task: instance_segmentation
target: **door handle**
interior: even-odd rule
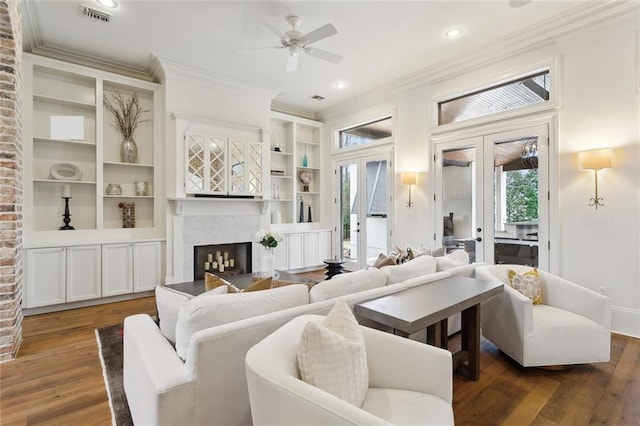
[[[482,240],[482,238],[481,237],[477,237],[476,240],[477,242],[481,242]]]

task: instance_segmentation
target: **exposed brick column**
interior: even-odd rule
[[[0,362],[14,359],[22,339],[22,312],[21,308],[22,294],[22,161],[22,121],[20,96],[22,55],[22,20],[19,0],[0,0]]]

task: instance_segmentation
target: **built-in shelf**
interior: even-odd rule
[[[270,174],[271,178],[280,179],[291,179],[294,177],[292,176],[285,176],[275,175],[271,175]]]
[[[308,145],[319,146],[320,144],[319,142],[307,141],[302,141],[300,140],[296,143],[303,145]]]
[[[294,154],[291,152],[273,151],[273,150],[269,152],[274,155],[288,156],[292,156]]]
[[[143,199],[154,199],[155,197],[151,195],[147,196],[127,195],[103,195],[104,198],[123,198],[130,199],[128,198]]]
[[[300,195],[320,195],[320,192],[304,191],[297,191],[297,194]]]
[[[66,180],[46,179],[34,179],[32,180],[35,184],[35,182],[42,183],[53,183],[74,184],[83,184],[94,185],[97,183],[94,181],[70,180]]]
[[[115,162],[110,161],[106,161],[102,163],[106,166],[130,167],[153,168],[154,168],[154,165],[150,164],[131,163]]]
[[[44,144],[66,144],[76,146],[84,146],[96,148],[96,143],[94,142],[85,141],[65,140],[46,138],[34,137],[33,140],[34,142]]]
[[[65,106],[81,108],[86,109],[95,110],[96,108],[95,104],[81,101],[49,96],[43,95],[34,94],[33,97],[34,101],[38,102],[42,102],[55,104]]]

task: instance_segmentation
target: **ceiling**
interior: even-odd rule
[[[24,49],[48,55],[70,53],[143,73],[150,73],[153,56],[275,93],[274,102],[305,111],[316,112],[369,92],[374,88],[399,81],[404,77],[449,61],[457,60],[547,22],[559,16],[566,16],[587,2],[535,0],[518,8],[512,5],[527,2],[522,0],[460,1],[275,1],[138,1],[118,0],[119,7],[111,12],[111,21],[106,23],[85,17],[81,12],[81,4],[104,10],[93,0],[24,0]],[[242,49],[280,45],[280,40],[262,23],[266,21],[283,32],[290,29],[285,18],[293,13],[301,18],[299,30],[305,33],[331,22],[339,33],[317,42],[314,46],[343,56],[343,61],[337,65],[304,54],[300,70],[293,73],[286,73],[287,51],[272,49],[240,52]],[[444,32],[451,27],[461,27],[464,32],[460,38],[453,40],[444,37]],[[348,87],[340,91],[332,86],[336,80],[344,81]],[[314,94],[325,98],[322,102],[311,99]]]

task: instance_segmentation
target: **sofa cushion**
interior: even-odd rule
[[[303,330],[297,355],[300,377],[304,381],[360,408],[366,395],[369,384],[368,368],[365,342],[360,327],[346,302],[338,301],[321,324],[309,322]]]
[[[430,274],[436,272],[436,261],[434,257],[426,255],[423,255],[401,265],[390,266],[386,266],[380,269],[387,275],[387,285],[398,283],[423,275]]]
[[[507,272],[510,286],[531,300],[536,305],[542,303],[542,288],[538,271],[535,267],[534,269],[520,273],[520,274],[510,268]]]
[[[387,282],[387,275],[381,269],[371,268],[373,269],[361,270],[344,274],[335,275],[329,280],[323,281],[313,286],[309,292],[309,302],[313,303],[363,291],[379,287],[385,286]]]
[[[185,303],[179,311],[176,329],[176,351],[179,357],[184,360],[187,358],[189,345],[192,335],[201,330],[223,324],[272,312],[286,309],[308,303],[308,287],[304,284],[295,284],[287,286],[260,291],[243,293],[214,295],[207,297],[201,297],[212,292],[208,292]]]
[[[176,326],[179,309],[195,296],[164,286],[155,286],[156,309],[158,314],[159,326],[162,334],[173,344],[175,344],[176,338]],[[223,294],[227,292],[226,287],[221,287],[204,294]]]
[[[399,425],[454,425],[454,420],[451,405],[436,396],[425,393],[399,389],[370,388],[361,408],[366,411],[392,424]]]
[[[456,250],[445,256],[436,257],[436,269],[438,272],[447,270],[455,267],[464,265],[469,264],[469,257],[468,253],[463,250]]]

